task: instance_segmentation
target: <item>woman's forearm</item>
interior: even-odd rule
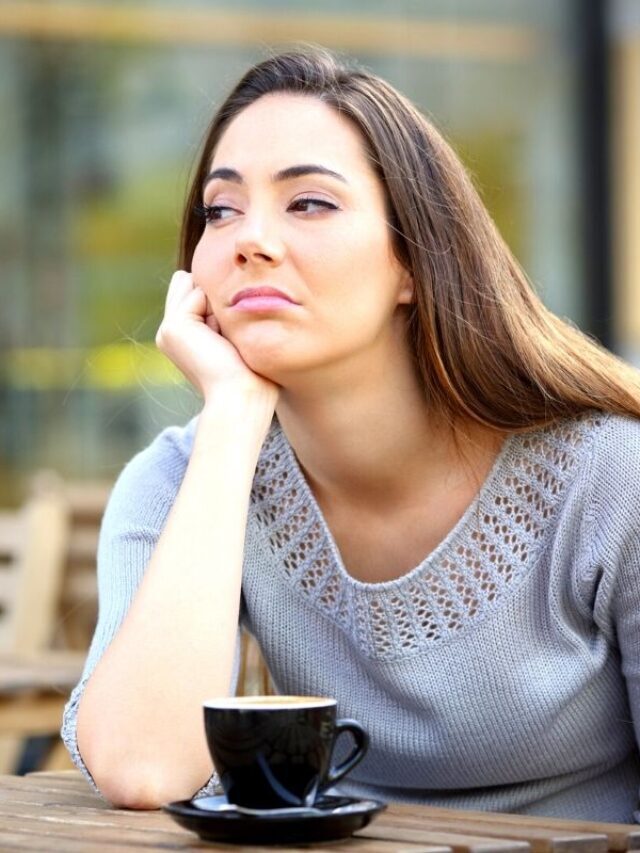
[[[235,395],[203,409],[184,480],[127,616],[88,682],[78,712],[77,731],[80,754],[105,797],[120,806],[153,808],[169,800],[191,796],[208,778],[212,770],[203,730],[202,703],[207,697],[229,694],[237,632],[245,531],[250,490],[259,453],[273,410],[266,399],[242,399]]]

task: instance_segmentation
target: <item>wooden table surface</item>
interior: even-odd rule
[[[160,811],[132,811],[112,809],[92,791],[77,771],[37,773],[25,777],[0,776],[0,851],[80,852],[87,853],[146,850],[201,850],[256,851],[282,848],[213,844],[200,841],[196,835],[179,827],[169,816]],[[640,849],[640,826],[581,822],[392,804],[366,827],[348,840],[286,849],[388,853],[601,853]]]

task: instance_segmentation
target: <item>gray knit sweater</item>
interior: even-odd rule
[[[443,542],[409,573],[394,581],[368,585],[350,577],[288,442],[276,421],[265,441],[255,475],[246,539],[240,621],[256,636],[280,692],[337,696],[339,715],[358,718],[371,734],[370,752],[341,788],[348,793],[445,806],[626,822],[634,820],[640,782],[640,758],[634,728],[640,728],[640,422],[615,416],[591,414],[535,432],[508,438],[478,496]],[[75,733],[77,708],[87,679],[124,618],[183,478],[194,437],[194,421],[183,428],[167,429],[123,470],[106,511],[99,547],[99,619],[83,677],[66,707],[62,734],[74,760],[92,782],[78,751]],[[203,659],[215,660],[215,649],[202,649]]]

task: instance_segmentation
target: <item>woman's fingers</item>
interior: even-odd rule
[[[181,270],[175,272],[172,277],[168,288],[165,307],[165,312],[169,312],[177,307],[180,303],[194,288],[192,274]]]
[[[215,316],[209,299],[201,288],[194,286],[176,305],[174,313],[180,312],[181,314],[189,319],[204,323],[210,330],[216,333],[220,333],[220,327]]]
[[[204,293],[200,288],[195,287],[187,293],[176,306],[176,310],[179,310],[181,313],[189,315],[194,319],[201,321],[205,319],[208,301]]]
[[[220,326],[214,313],[210,301],[207,296],[203,293],[205,300],[205,310],[204,319],[207,326],[213,331],[219,334],[221,333]]]
[[[177,271],[172,277],[167,294],[165,310],[165,315],[175,316],[177,312],[181,312],[205,323],[213,332],[220,333],[220,328],[209,300],[202,289],[195,285],[191,274],[184,271]]]

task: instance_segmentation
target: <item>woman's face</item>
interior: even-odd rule
[[[296,374],[336,366],[372,364],[372,359],[388,357],[392,349],[407,345],[396,306],[412,301],[412,282],[393,254],[382,186],[370,165],[358,130],[334,110],[314,97],[283,94],[263,96],[235,117],[219,141],[202,194],[208,221],[194,254],[192,268],[195,281],[206,293],[223,333],[253,370],[283,385]]]

